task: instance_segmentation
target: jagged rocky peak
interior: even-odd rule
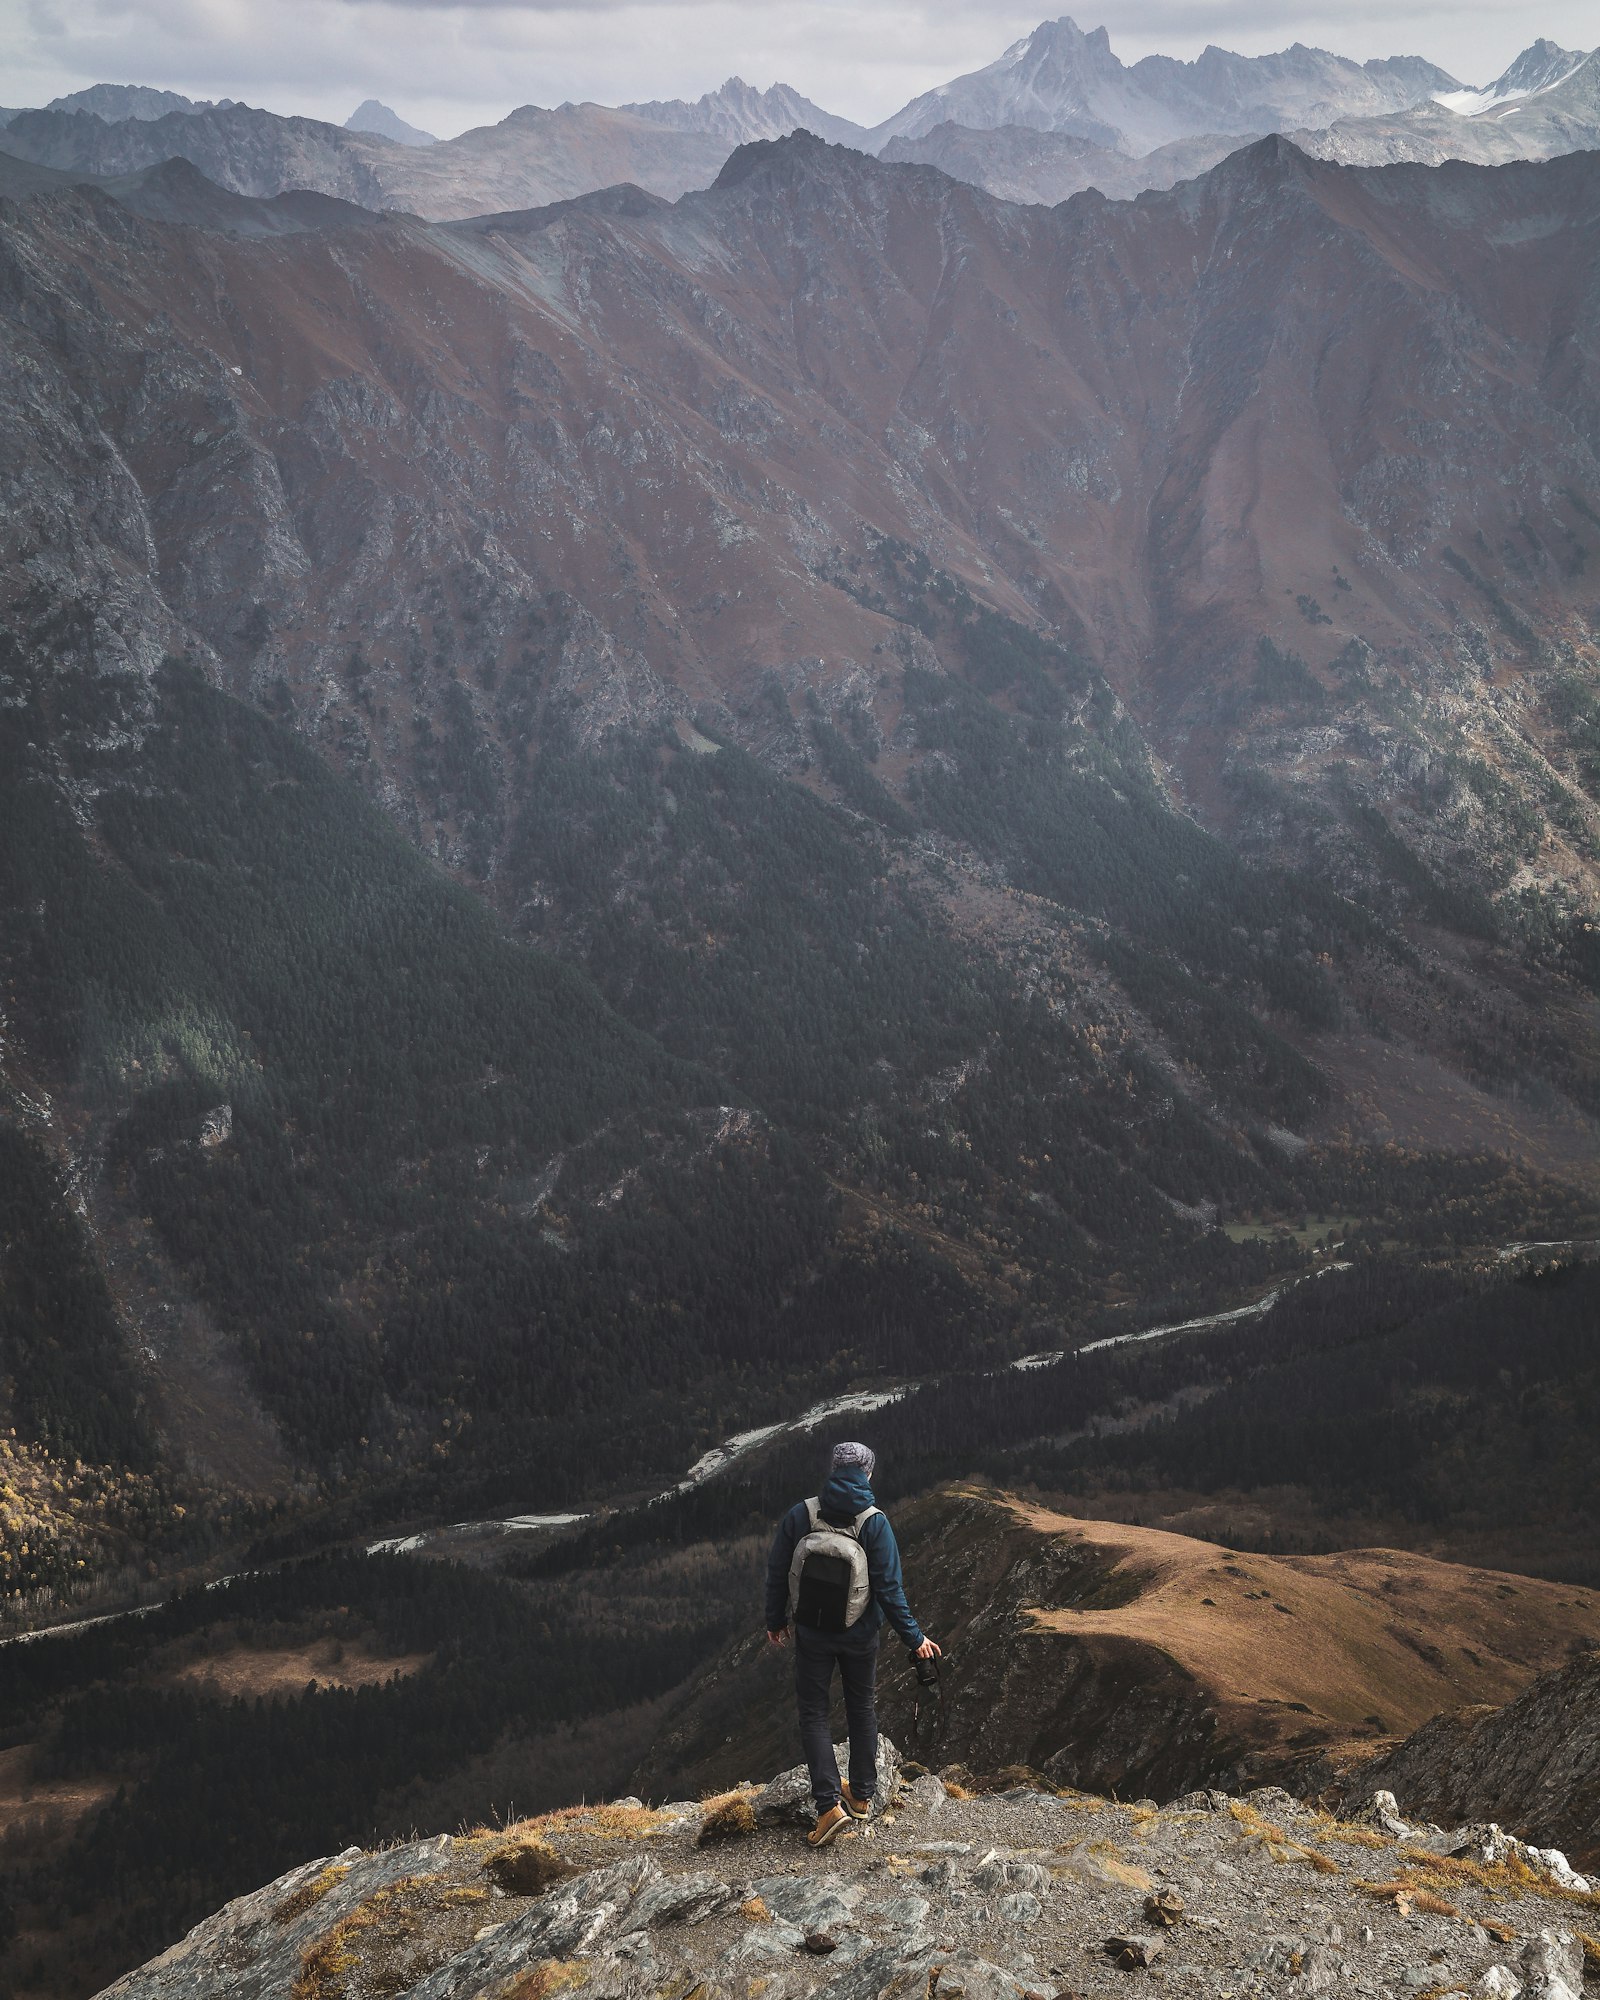
[[[670,99],[628,104],[620,109],[673,130],[712,134],[736,143],[781,137],[798,129],[807,129],[835,142],[857,144],[866,137],[865,128],[829,113],[787,85],[778,82],[762,92],[735,75],[696,100]]]
[[[367,98],[346,119],[344,129],[369,133],[412,147],[429,147],[439,143],[434,135],[410,124],[388,106],[375,98]]]
[[[1122,147],[1144,141],[1153,146],[1179,134],[1169,118],[1153,136],[1146,131],[1152,107],[1141,107],[1103,26],[1085,33],[1070,16],[1047,21],[1006,49],[994,63],[921,95],[880,128],[880,139],[920,135],[945,120],[980,129],[1013,126],[1069,130],[1099,143]]]
[[[1428,93],[1435,102],[1466,117],[1496,110],[1520,99],[1537,96],[1562,84],[1589,60],[1589,52],[1566,49],[1548,38],[1540,38],[1523,50],[1501,75],[1482,89],[1447,83]]]
[[[111,122],[130,120],[153,122],[174,113],[189,114],[215,109],[231,108],[237,100],[194,100],[177,92],[143,85],[100,83],[53,99],[44,109],[55,111],[84,112]]]
[[[790,178],[851,169],[875,171],[872,161],[848,148],[834,144],[805,128],[777,138],[752,140],[738,146],[724,164],[712,186],[720,191],[740,185],[763,171],[775,178]]]
[[[1212,45],[1192,62],[1153,54],[1127,67],[1116,54],[1104,26],[1085,31],[1068,15],[1043,22],[991,64],[922,95],[878,129],[880,141],[921,135],[949,119],[972,128],[1022,127],[1066,131],[1133,156],[1202,133],[1248,133],[1400,111],[1454,85],[1454,79],[1423,59],[1403,56],[1364,64],[1300,44],[1270,55],[1248,58]]]
[[[1589,52],[1569,50],[1542,36],[1524,50],[1490,88],[1495,95],[1506,97],[1525,94],[1550,87],[1567,77],[1586,60]]]
[[[773,1992],[795,2000],[906,2000],[936,1994],[974,2000],[1098,1999],[1147,1969],[1173,1994],[1388,1996],[1422,1992],[1580,2000],[1588,1883],[1534,1851],[1405,1823],[1386,1793],[1341,1822],[1276,1791],[1190,1794],[1164,1809],[1057,1789],[1021,1770],[987,1782],[907,1762],[883,1739],[875,1816],[816,1851],[805,1843],[807,1781],[801,1768],[702,1801],[649,1807],[636,1798],[557,1812],[509,1826],[312,1860],[218,1912],[165,1954],[106,1989],[119,2000],[190,2000],[222,1992],[265,2000],[338,1992],[348,2000],[539,2000],[580,1987],[588,2000],[631,2000],[696,1991],[737,2000]]]

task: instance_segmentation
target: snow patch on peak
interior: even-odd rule
[[[1589,52],[1568,50],[1543,37],[1524,50],[1500,77],[1481,89],[1466,88],[1432,93],[1432,101],[1461,116],[1476,116],[1513,102],[1537,96],[1562,84],[1589,59]]]

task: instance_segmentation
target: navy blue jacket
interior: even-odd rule
[[[920,1646],[924,1636],[911,1612],[904,1590],[900,1553],[889,1520],[880,1511],[863,1524],[860,1540],[867,1559],[871,1590],[869,1605],[859,1620],[835,1641],[866,1646],[878,1633],[886,1618],[908,1649]],[[787,1628],[790,1566],[797,1543],[810,1529],[807,1505],[801,1501],[788,1511],[779,1526],[768,1557],[766,1589],[766,1629],[773,1633]],[[862,1467],[847,1467],[830,1475],[818,1496],[823,1519],[831,1525],[845,1524],[876,1502]]]

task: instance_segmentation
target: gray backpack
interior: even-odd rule
[[[821,1519],[819,1499],[806,1500],[810,1529],[797,1542],[790,1566],[788,1607],[792,1622],[828,1633],[841,1633],[854,1625],[867,1609],[871,1595],[868,1561],[859,1537],[865,1521],[880,1510],[868,1506],[846,1526],[832,1526]]]

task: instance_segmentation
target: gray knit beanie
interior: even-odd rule
[[[874,1474],[876,1459],[873,1450],[861,1442],[840,1442],[833,1447],[830,1464],[830,1472],[838,1472],[847,1468],[861,1467],[869,1483]]]

